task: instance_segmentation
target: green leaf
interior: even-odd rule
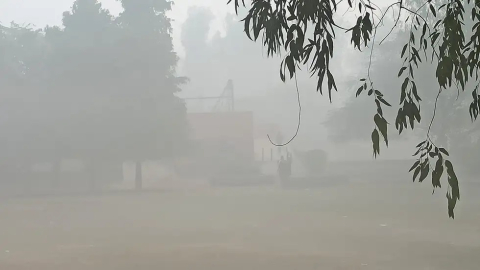
[[[419,97],[417,87],[414,81],[412,81],[412,92],[414,96],[417,101],[421,101],[423,100]]]
[[[449,183],[452,189],[452,196],[459,199],[460,197],[458,184],[458,180],[453,167],[452,163],[448,160],[446,160],[445,163],[445,165],[447,169],[447,173],[449,177]]]
[[[417,49],[414,47],[412,47],[413,54],[419,62],[423,62],[422,61],[419,54]]]
[[[285,82],[285,67],[284,60],[282,60],[280,67],[280,77],[283,82]]]
[[[285,49],[287,48],[290,43],[293,39],[294,35],[295,25],[294,23],[289,29],[287,33],[287,37],[285,43]]]
[[[397,76],[398,77],[400,77],[405,69],[406,69],[406,67],[402,67],[399,72]]]
[[[301,47],[303,46],[305,38],[305,36],[301,27],[297,25],[296,30],[297,36],[296,43]],[[331,44],[330,48],[333,52],[333,44]]]
[[[404,82],[403,82],[401,87],[401,91],[404,92],[406,91],[406,87],[407,87],[409,82],[409,78],[407,76],[404,80]]]
[[[360,87],[359,87],[356,93],[356,97],[358,97],[364,89],[364,87],[362,86]]]
[[[454,219],[455,217],[454,213],[454,209],[456,205],[457,199],[454,199],[452,195],[451,196],[449,192],[447,192],[447,197],[446,195],[448,202],[448,214],[450,218]]]
[[[388,142],[387,125],[387,121],[382,117],[378,114],[377,113],[374,117],[374,121],[379,130],[383,137],[387,146],[388,146]]]
[[[390,105],[385,99],[384,101],[383,97],[379,97],[378,99],[384,104],[387,106],[391,107],[391,103]]]
[[[409,171],[410,172],[414,169],[420,164],[420,160],[417,160],[412,166]]]
[[[418,166],[415,170],[413,176],[413,182],[415,182],[416,178],[420,172],[421,168],[421,166]]]
[[[431,3],[429,6],[432,13],[435,18],[436,16],[436,12],[434,7]]]
[[[262,26],[260,23],[258,24],[257,24],[253,26],[254,38],[255,42],[258,39]]]
[[[447,156],[449,156],[449,154],[446,149],[442,148],[438,148],[440,149],[438,150]]]
[[[443,165],[441,159],[437,159],[436,165],[434,170],[432,173],[432,186],[435,188],[439,187],[440,188],[441,188],[441,184],[440,180],[443,173]]]
[[[454,209],[457,202],[460,198],[459,186],[458,185],[458,180],[453,167],[452,163],[448,160],[445,160],[445,165],[447,169],[448,178],[448,182],[451,189],[451,193],[447,193],[448,204],[448,208],[449,216],[454,219]]]
[[[422,152],[423,148],[418,148],[417,151],[411,156],[415,156],[419,154],[421,150]]]
[[[447,172],[453,172],[453,164],[448,160],[446,160],[445,163],[446,169],[447,167]]]
[[[421,147],[422,145],[426,143],[426,141],[423,141],[419,143],[416,147],[417,148]]]
[[[426,33],[427,28],[426,25],[427,27],[426,23],[424,24],[423,25],[422,30],[422,34],[420,39],[422,40]]]
[[[419,180],[420,183],[424,181],[425,180],[429,173],[429,167],[430,169],[429,164],[427,160],[423,163],[421,167],[421,171],[420,175]]]
[[[405,44],[403,48],[402,47],[401,57],[403,58],[407,48],[408,44]]]
[[[334,90],[337,91],[337,86],[336,86],[334,78],[330,71],[331,70],[327,70],[328,85],[329,97],[331,103],[332,101],[332,89],[336,89]]]
[[[252,17],[252,16],[253,15],[249,14],[243,19],[245,23],[244,24],[244,31],[249,39],[253,41],[253,40],[250,34],[250,24]]]
[[[381,107],[377,107],[377,113],[382,116],[383,116],[383,111]],[[378,102],[377,99],[376,101]]]
[[[380,153],[379,142],[379,134],[377,130],[378,129],[374,129],[371,136],[373,147],[374,157],[375,157]]]
[[[292,56],[293,55],[290,55],[285,58],[285,62],[290,73],[290,78],[294,78],[293,77],[295,73],[295,67],[294,60]]]
[[[372,28],[372,26],[369,16],[370,18],[370,13],[367,12],[364,17],[362,21],[362,25],[361,30],[363,36],[365,47],[370,39],[370,36]]]

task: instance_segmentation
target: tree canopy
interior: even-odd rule
[[[365,93],[371,97],[375,105],[371,138],[374,156],[380,155],[380,143],[382,139],[387,147],[389,143],[388,127],[393,124],[400,135],[407,129],[415,129],[421,123],[427,123],[427,129],[414,154],[417,158],[411,169],[413,180],[424,181],[430,174],[433,189],[442,187],[441,177],[446,174],[448,185],[447,195],[449,216],[454,218],[454,208],[460,197],[458,180],[447,150],[437,144],[431,134],[441,93],[445,91],[470,92],[472,96],[468,108],[471,120],[475,122],[480,112],[479,78],[480,66],[480,2],[469,0],[465,1],[455,0],[436,1],[426,0],[402,0],[391,2],[386,5],[385,1],[374,1],[352,0],[345,1],[327,0],[310,1],[300,0],[252,0],[248,5],[248,14],[243,18],[245,34],[251,39],[256,41],[260,38],[267,51],[269,56],[284,54],[280,69],[280,76],[283,81],[294,78],[296,73],[304,66],[317,78],[317,90],[322,94],[327,93],[331,102],[337,86],[330,64],[334,54],[335,42],[338,33],[348,35],[354,48],[368,54],[370,60],[357,86],[356,97]],[[397,84],[399,103],[395,119],[383,113],[385,107],[392,107],[393,101],[385,99],[384,92],[391,89],[381,89],[372,77],[372,63],[377,47],[382,46],[389,36],[400,30],[407,33],[397,57],[401,58],[401,63],[394,74],[390,74],[392,78],[398,77],[401,82]],[[422,65],[434,65],[435,89],[418,87],[418,71]],[[425,119],[421,105],[430,100],[434,105],[431,119]],[[351,25],[340,24],[338,19],[343,17],[346,12],[354,19]],[[242,6],[247,6],[244,0],[229,0],[228,3],[234,5],[236,12]],[[389,28],[388,34],[381,37],[378,33],[384,27]],[[394,24],[385,24],[386,18],[392,18]],[[435,91],[434,99],[429,99],[429,91]]]
[[[182,147],[187,137],[186,108],[182,101],[175,95],[187,79],[176,76],[175,71],[178,59],[173,49],[170,21],[165,14],[172,6],[168,0],[133,1],[122,0],[123,12],[118,16],[113,16],[96,0],[76,0],[70,10],[63,13],[63,25],[36,29],[19,25],[1,26],[0,53],[0,70],[3,75],[0,79],[0,91],[4,92],[0,108],[0,124],[2,128],[0,143],[5,147],[0,156],[10,160],[13,155],[19,160],[50,161],[65,158],[81,159],[90,163],[107,160],[119,161],[157,159],[171,155]]]

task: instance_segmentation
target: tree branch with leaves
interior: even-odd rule
[[[285,54],[280,69],[280,78],[285,82],[287,75],[291,80],[302,66],[306,66],[310,73],[317,78],[317,91],[324,94],[324,80],[327,85],[328,97],[332,102],[332,92],[338,90],[330,66],[334,53],[335,40],[337,32],[350,35],[353,47],[361,52],[365,48],[370,48],[370,61],[365,78],[360,79],[360,84],[355,96],[360,96],[364,92],[373,97],[377,111],[373,118],[374,128],[371,137],[375,158],[380,152],[380,136],[388,148],[388,122],[383,113],[384,106],[391,107],[381,91],[375,87],[370,75],[371,61],[377,38],[377,29],[385,27],[384,20],[391,10],[394,14],[394,23],[388,33],[376,46],[381,46],[384,40],[399,27],[405,27],[409,33],[408,39],[399,54],[403,64],[396,75],[404,81],[400,85],[400,101],[394,127],[400,134],[408,128],[413,129],[422,121],[422,113],[420,109],[422,102],[421,93],[428,90],[417,88],[415,72],[421,63],[435,65],[438,90],[435,105],[443,92],[455,87],[459,93],[466,91],[472,81],[475,85],[472,91],[473,98],[469,110],[472,121],[476,120],[480,112],[480,94],[478,90],[480,65],[480,1],[445,0],[441,1],[401,0],[390,4],[383,10],[379,7],[380,1],[352,0],[345,1],[329,0],[253,0],[247,5],[244,0],[229,0],[228,4],[233,4],[237,13],[240,7],[249,7],[248,13],[243,19],[245,33],[251,40],[256,41],[260,38],[269,56]],[[415,155],[417,159],[411,169],[414,181],[418,178],[421,183],[431,174],[433,189],[441,187],[441,177],[446,172],[448,184],[447,196],[449,217],[454,218],[454,208],[460,197],[458,180],[452,163],[448,158],[449,154],[445,148],[437,146],[427,130],[424,140],[417,145]],[[352,26],[341,26],[335,21],[342,7],[355,13],[356,21]],[[434,123],[434,116],[429,123],[429,130]]]

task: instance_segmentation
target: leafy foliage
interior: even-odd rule
[[[323,85],[326,77],[329,100],[332,101],[332,90],[337,90],[334,76],[330,69],[330,62],[334,54],[334,44],[337,30],[350,34],[353,47],[361,51],[366,47],[370,47],[370,59],[374,52],[377,29],[382,26],[389,11],[397,9],[394,24],[387,36],[399,27],[401,19],[408,34],[408,39],[399,53],[404,64],[399,68],[397,76],[403,80],[400,86],[400,103],[395,121],[395,127],[400,134],[408,128],[413,129],[422,122],[421,104],[423,99],[415,75],[419,65],[430,62],[436,65],[436,76],[438,88],[436,103],[441,92],[454,86],[460,91],[465,91],[470,81],[477,82],[472,92],[473,100],[469,108],[470,115],[473,121],[478,117],[480,109],[478,86],[480,66],[480,2],[453,0],[435,2],[427,0],[409,2],[405,0],[394,2],[383,10],[378,6],[381,1],[342,1],[328,0],[312,1],[290,0],[251,0],[249,12],[243,20],[246,34],[250,39],[257,40],[261,36],[263,45],[267,47],[268,55],[286,53],[281,65],[280,78],[285,82],[287,75],[291,80],[302,65],[306,65],[313,76],[317,76],[317,91],[323,94]],[[425,140],[417,146],[419,158],[412,168],[414,179],[418,176],[421,182],[431,173],[433,188],[441,187],[440,178],[446,170],[450,189],[447,193],[449,216],[454,217],[453,209],[460,198],[457,178],[452,163],[443,157],[448,155],[445,149],[437,147],[430,136],[430,129],[433,123],[434,115],[428,129]],[[365,78],[361,80],[356,96],[365,91],[373,98],[378,110],[373,119],[375,127],[371,135],[374,157],[380,153],[380,136],[388,147],[388,122],[383,115],[383,106],[390,106],[380,89],[376,89],[370,75],[370,64]],[[340,12],[341,8],[352,10],[357,18],[355,24],[349,27],[343,27],[337,24],[335,15]],[[229,0],[228,3],[233,3],[236,10],[246,3],[242,0]],[[430,161],[436,158],[435,169],[430,169]],[[381,45],[385,37],[376,45]]]
[[[77,158],[88,162],[110,160],[117,161],[155,159],[171,155],[182,146],[187,137],[186,109],[183,103],[175,94],[187,79],[175,76],[175,68],[178,60],[173,48],[170,23],[165,14],[170,8],[170,0],[152,0],[133,5],[131,1],[123,0],[124,12],[115,18],[95,0],[76,0],[70,10],[63,13],[63,27],[48,27],[43,30],[36,30],[13,24],[8,27],[0,26],[0,69],[5,76],[0,77],[0,90],[5,98],[0,103],[1,114],[9,117],[0,117],[0,125],[4,131],[0,136],[0,144],[5,148],[0,157],[7,159],[14,154],[19,159],[39,161],[49,161],[65,158]]]

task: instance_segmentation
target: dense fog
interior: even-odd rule
[[[333,57],[329,63],[338,91],[332,91],[330,100],[327,86],[318,91],[318,75],[310,73],[308,65],[299,66],[295,75],[283,82],[279,73],[287,50],[283,47],[278,55],[270,56],[261,36],[255,43],[245,35],[243,18],[247,16],[250,2],[236,14],[234,4],[215,0],[0,0],[0,270],[112,269],[300,269],[479,269],[480,239],[479,125],[469,114],[476,81],[469,81],[464,92],[455,84],[438,94],[437,66],[426,61],[415,67],[415,86],[421,94],[421,121],[399,134],[397,114],[401,105],[402,72],[411,72],[400,55],[411,37],[408,21],[422,7],[419,0],[406,1],[411,10],[399,16],[394,1],[383,1],[373,9],[386,12],[373,40],[361,50],[355,49],[350,32],[342,28],[355,23],[357,15],[340,2],[334,18],[337,24]],[[415,152],[423,139],[443,150],[454,165],[462,196],[455,209],[455,219],[448,219],[446,194],[451,193],[452,171],[447,167],[439,189],[432,177],[423,177],[424,170],[439,173],[434,162],[414,172]],[[376,130],[378,106],[368,91],[358,94],[367,76],[389,105],[380,110],[388,122],[388,142],[381,141],[379,156],[372,151],[372,130]],[[473,29],[475,22],[465,18],[465,29]],[[412,172],[424,183],[412,183]],[[313,35],[310,27],[306,35]]]

